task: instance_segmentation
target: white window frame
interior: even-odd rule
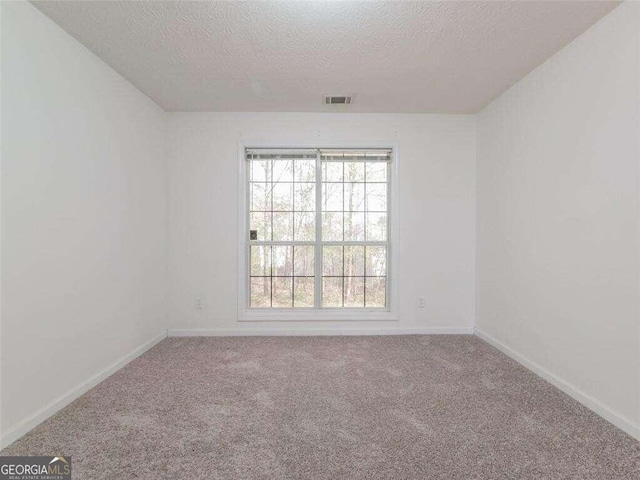
[[[395,142],[365,142],[354,144],[339,144],[316,142],[305,144],[295,144],[240,141],[238,145],[238,257],[238,322],[318,321],[398,321],[398,218],[399,206],[398,191],[399,145]],[[249,175],[246,149],[388,149],[392,150],[388,182],[389,188],[389,204],[388,208],[389,220],[387,263],[387,308],[283,308],[253,309],[249,308],[249,263],[248,259],[249,243],[248,201]]]

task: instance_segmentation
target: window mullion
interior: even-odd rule
[[[314,284],[315,288],[314,302],[314,306],[316,309],[321,308],[322,288],[322,212],[322,172],[321,155],[320,150],[317,150],[316,157],[316,203],[315,230],[316,234],[315,243],[315,272],[314,270],[315,280]]]

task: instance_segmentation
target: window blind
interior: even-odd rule
[[[315,158],[319,153],[322,161],[365,161],[369,162],[376,161],[391,161],[392,153],[392,149],[369,149],[365,150],[361,149],[266,149],[246,149],[246,156],[247,160],[262,160],[285,159],[308,158]]]

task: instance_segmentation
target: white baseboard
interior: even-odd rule
[[[167,332],[169,337],[225,336],[365,336],[380,335],[453,334],[465,334],[472,335],[475,330],[471,327],[408,327],[404,328],[392,327],[369,327],[355,328],[309,327],[294,326],[290,327],[250,328],[208,329],[171,329]]]
[[[527,359],[512,349],[496,339],[476,328],[475,333],[478,337],[490,344],[536,374],[544,379],[588,408],[628,434],[636,439],[640,440],[640,426],[636,425],[629,419],[619,414],[593,397],[585,393],[567,381],[557,376],[534,362]]]
[[[4,448],[17,440],[32,429],[50,417],[108,377],[139,356],[163,340],[167,337],[167,332],[165,331],[121,358],[106,368],[75,387],[74,387],[26,419],[9,429],[2,436],[0,440],[0,449]]]

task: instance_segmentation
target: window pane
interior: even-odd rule
[[[273,184],[273,211],[293,211],[293,183],[279,183],[277,184]]]
[[[324,183],[322,186],[322,211],[343,211],[343,183]]]
[[[299,182],[315,182],[316,176],[316,163],[315,159],[302,159],[300,160],[296,160],[294,164],[294,181]]]
[[[314,154],[273,152],[274,158],[267,160],[251,160],[248,167],[249,179],[249,222],[251,230],[256,230],[257,238],[251,242],[249,256],[250,291],[249,302],[251,307],[276,308],[311,308],[315,307],[316,267],[320,267],[321,295],[319,302],[322,307],[345,308],[386,308],[387,274],[387,246],[366,246],[366,242],[386,242],[388,238],[388,163],[373,160],[385,157],[386,151],[377,156],[375,150],[367,151],[337,150],[329,152],[322,150],[323,159],[320,165],[321,178],[317,178],[317,160]],[[317,228],[322,228],[322,241],[330,244],[315,244]],[[289,245],[265,245],[260,242],[289,242]],[[322,265],[317,265],[315,256],[321,254]],[[252,153],[253,157],[270,155],[262,152]],[[321,211],[316,214],[318,197],[321,203]]]
[[[250,305],[252,307],[271,307],[271,277],[266,278],[251,278]]]
[[[315,213],[302,212],[304,213],[296,212],[294,215],[294,241],[315,241]]]
[[[323,283],[322,306],[325,307],[343,307],[343,278],[339,277],[340,278],[323,278]]]
[[[314,278],[301,278],[294,278],[294,307],[314,307],[315,287],[315,283]]]
[[[273,291],[272,300],[272,307],[279,308],[288,308],[293,307],[292,277],[274,277],[272,284]]]
[[[344,182],[364,182],[365,178],[365,164],[362,162],[344,162]]]
[[[294,246],[294,276],[306,276],[313,277],[315,272],[315,246]]]
[[[365,246],[344,246],[344,276],[364,276],[365,274],[364,268],[365,258]]]
[[[367,193],[367,211],[372,212],[372,211],[385,212],[387,209],[387,184],[366,184]]]
[[[375,308],[382,308],[386,307],[386,278],[384,277],[377,278],[367,277],[366,280],[366,289],[365,287],[366,295],[366,307]]]
[[[387,162],[366,162],[366,182],[387,182]]]
[[[323,246],[323,276],[343,276],[343,246]]]
[[[274,276],[293,276],[293,247],[289,246],[272,246],[272,270]]]
[[[366,241],[386,241],[387,231],[387,215],[384,213],[367,213],[366,222]]]
[[[365,238],[364,234],[365,228],[365,216],[364,212],[346,212],[344,215],[344,241],[363,241]]]
[[[328,213],[322,213],[322,219],[323,223],[322,228],[322,241],[343,241],[343,213],[339,212],[330,212]]]
[[[273,160],[273,182],[289,182],[293,181],[293,160],[289,159],[285,160]]]
[[[257,230],[257,240],[263,240],[269,241],[272,239],[271,232],[271,228],[272,214],[267,212],[260,212],[256,213],[250,213],[250,230]]]
[[[343,182],[343,162],[322,162],[322,182]]]
[[[344,306],[347,307],[358,308],[356,307],[364,308],[364,277],[345,277],[344,282]]]
[[[273,212],[273,241],[293,241],[293,213]]]
[[[303,183],[296,183],[294,186],[294,211],[301,211],[314,212],[316,209],[316,201],[315,184]]]
[[[251,160],[250,163],[250,180],[253,182],[271,182],[271,160]]]
[[[374,277],[383,277],[387,275],[386,268],[387,255],[385,246],[368,246],[365,248],[366,268],[366,275]]]
[[[271,184],[263,183],[251,183],[251,211],[271,211]]]
[[[362,183],[344,183],[344,210],[353,212],[356,211],[365,211],[365,185]]]
[[[271,276],[271,246],[251,246],[251,276]]]

